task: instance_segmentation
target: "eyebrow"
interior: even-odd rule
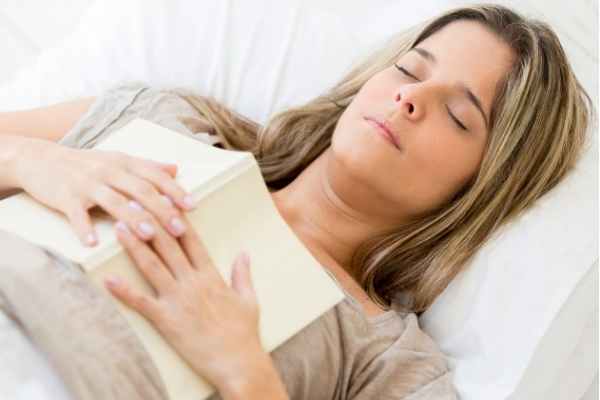
[[[464,82],[458,82],[458,86],[461,90],[467,97],[470,102],[479,110],[484,120],[485,125],[487,130],[489,128],[488,119],[483,108],[482,103],[480,100],[470,89]],[[413,47],[408,51],[414,51],[426,60],[433,64],[437,64],[437,60],[435,56],[430,52],[422,48],[417,47]]]

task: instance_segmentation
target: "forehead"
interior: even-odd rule
[[[465,83],[482,102],[485,111],[489,112],[497,83],[508,71],[512,62],[512,50],[502,39],[478,22],[461,20],[450,23],[419,43],[416,47],[426,49],[436,57],[437,63],[431,66],[448,80],[454,83],[459,82]],[[421,58],[415,51],[409,52],[411,57]]]

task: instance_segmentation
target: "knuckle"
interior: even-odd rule
[[[144,295],[134,295],[132,300],[136,308],[137,308],[146,312],[150,311],[152,307],[152,302],[150,298]]]
[[[156,217],[153,214],[146,212],[143,221],[144,221],[151,225],[155,230],[160,229],[160,224]]]
[[[180,213],[172,206],[165,206],[163,202],[158,197],[153,203],[153,210],[163,223],[164,224],[169,224],[173,218],[181,218]]]
[[[165,201],[168,201],[170,205],[174,205],[171,199],[175,199],[183,197],[185,194],[185,192],[171,177],[167,176],[163,178],[159,178],[159,186],[161,190],[165,195],[169,197],[169,199],[165,199]]]
[[[154,222],[154,216],[144,208],[140,209],[132,209],[129,203],[123,204],[124,212],[129,215],[129,219],[133,222],[140,222],[145,221],[150,222]]]
[[[155,189],[151,184],[141,180],[135,183],[133,189],[135,193],[142,197],[146,198],[150,198],[156,194],[156,190]]]
[[[177,182],[176,179],[166,172],[160,169],[152,167],[147,169],[148,176],[152,177],[151,178],[162,191],[166,193],[176,194],[180,194],[184,192]]]

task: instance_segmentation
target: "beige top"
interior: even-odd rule
[[[347,295],[345,299],[276,349],[271,354],[291,398],[295,400],[334,400],[350,399],[359,400],[376,399],[445,400],[458,399],[445,358],[433,340],[420,329],[416,315],[412,313],[404,313],[393,309],[378,315],[369,317],[364,314],[361,304],[337,283]],[[137,117],[146,119],[211,145],[219,143],[218,137],[192,131],[193,119],[198,117],[198,112],[173,91],[151,88],[140,82],[130,82],[113,87],[97,99],[77,123],[58,143],[75,148],[91,148],[112,132]],[[221,398],[217,394],[210,399]]]

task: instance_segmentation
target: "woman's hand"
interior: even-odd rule
[[[231,287],[225,282],[211,260],[202,242],[185,216],[186,233],[178,239],[172,237],[160,228],[150,245],[136,238],[120,220],[116,225],[117,237],[140,272],[154,290],[155,296],[146,296],[134,290],[118,279],[107,281],[106,287],[122,302],[145,317],[191,366],[200,375],[204,377],[223,393],[235,392],[235,387],[240,387],[272,375],[274,370],[270,356],[263,350],[258,333],[259,309],[249,270],[249,261],[244,253],[238,256],[232,270]],[[280,381],[276,385],[280,390],[282,386]],[[260,384],[270,384],[262,380]]]
[[[88,211],[97,205],[116,219],[125,221],[142,240],[148,240],[154,235],[156,228],[152,222],[152,215],[174,235],[180,235],[184,229],[179,208],[186,210],[193,208],[185,202],[186,192],[175,182],[176,164],[163,164],[150,160],[133,157],[124,153],[111,151],[74,149],[62,146],[52,142],[31,140],[24,148],[14,170],[21,188],[41,203],[65,214],[84,245],[95,245],[97,240]]]

